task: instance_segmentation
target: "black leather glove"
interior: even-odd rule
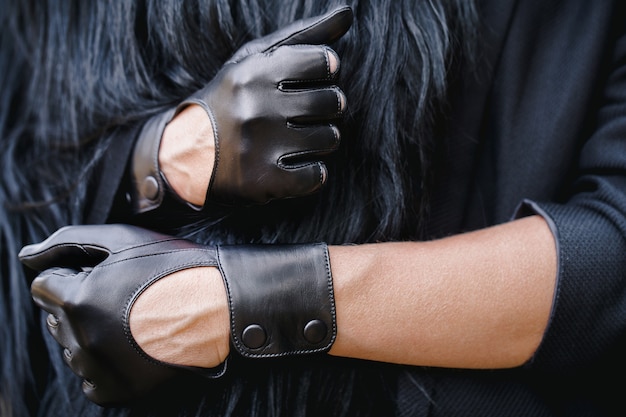
[[[90,400],[101,405],[121,404],[140,397],[174,376],[193,371],[214,378],[224,374],[225,364],[212,370],[173,365],[157,361],[143,352],[134,339],[129,327],[130,310],[138,297],[148,286],[174,272],[198,266],[217,266],[221,272],[227,291],[231,322],[231,342],[237,353],[250,358],[276,357],[327,351],[334,341],[336,333],[334,301],[327,248],[325,244],[276,246],[208,246],[126,225],[100,225],[96,226],[70,226],[61,229],[42,242],[24,247],[18,255],[24,264],[42,273],[33,281],[31,289],[35,303],[49,313],[47,324],[52,335],[63,348],[65,361],[77,375],[84,379],[83,391]]]
[[[323,45],[335,41],[347,31],[353,21],[350,7],[341,7],[319,17],[302,20],[272,34],[248,43],[235,53],[209,84],[181,103],[176,109],[154,117],[144,127],[135,148],[132,171],[136,190],[133,200],[135,212],[139,213],[158,208],[164,197],[166,184],[158,166],[158,151],[161,137],[167,123],[188,105],[197,103],[207,112],[212,123],[216,149],[213,171],[205,200],[228,205],[241,204],[264,204],[271,200],[309,195],[319,190],[327,176],[325,167],[320,157],[337,149],[340,140],[339,131],[334,124],[342,117],[344,96],[335,81],[337,72],[330,73],[327,54],[331,49]]]

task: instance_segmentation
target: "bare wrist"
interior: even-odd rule
[[[133,336],[139,345],[149,356],[167,363],[205,368],[214,368],[227,359],[230,347],[230,335],[229,314],[226,293],[219,271],[211,266],[184,270],[172,274],[156,282],[140,295],[132,308],[130,316],[130,326]]]
[[[171,188],[182,200],[197,206],[204,206],[206,195],[214,165],[215,147],[213,129],[210,119],[204,110],[199,105],[190,105],[178,114],[167,126],[164,131],[159,150],[158,160],[161,172]]]

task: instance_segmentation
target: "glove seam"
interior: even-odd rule
[[[235,345],[238,349],[236,350],[240,351],[240,345],[237,339],[236,334],[235,317],[235,313],[232,300],[231,289],[230,285],[226,276],[226,274],[222,267],[221,256],[221,247],[219,244],[216,248],[216,255],[218,267],[222,277],[222,280],[226,288],[229,308],[230,320],[231,340]]]
[[[196,248],[187,248],[183,249],[173,249],[157,253],[152,253],[137,255],[130,257],[105,263],[105,261],[97,266],[97,268],[103,268],[114,265],[122,263],[128,261],[156,256],[167,255],[184,252],[199,253],[204,253],[211,252],[204,249]],[[186,265],[186,267],[201,266],[218,266],[214,261],[193,261],[195,262],[184,264],[178,264],[181,265]]]
[[[328,247],[326,244],[323,244],[324,248],[325,256],[325,263],[327,275],[328,295],[329,302],[330,306],[330,310],[332,318],[332,334],[331,339],[327,345],[328,350],[333,345],[336,338],[337,331],[336,316],[336,310],[334,293],[334,289],[332,277]]]

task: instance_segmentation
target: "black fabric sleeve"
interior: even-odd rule
[[[623,352],[626,347],[626,36],[622,36],[616,44],[613,66],[604,91],[603,103],[598,112],[597,127],[582,149],[576,178],[571,196],[564,204],[533,202],[526,201],[518,212],[519,217],[533,212],[547,219],[557,240],[558,260],[558,278],[551,318],[542,343],[527,367],[552,372],[571,372],[604,363],[614,366],[625,363]]]
[[[135,142],[140,130],[140,125],[129,127],[120,128],[113,132],[100,164],[91,180],[92,185],[87,199],[84,224],[99,224],[106,223],[110,218],[119,221],[130,218],[132,210],[127,197],[129,182],[127,169]]]

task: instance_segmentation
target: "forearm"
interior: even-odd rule
[[[330,252],[337,312],[338,334],[330,353],[334,355],[403,364],[460,368],[501,368],[521,365],[531,357],[542,339],[552,306],[556,275],[556,252],[554,239],[545,221],[538,215],[486,229],[430,242],[408,242],[347,246],[331,246]]]
[[[538,215],[494,227],[430,242],[395,242],[329,247],[337,320],[337,337],[330,351],[331,355],[410,365],[458,368],[502,368],[519,366],[531,357],[541,341],[551,312],[556,276],[556,252],[553,236],[544,220]],[[215,366],[227,355],[229,334],[228,310],[220,273],[216,268],[194,269],[176,273],[148,288],[136,302],[131,315],[131,330],[138,343],[149,355],[166,362],[209,367]],[[179,314],[166,316],[164,321],[158,319],[164,311],[162,299],[172,299],[177,291],[198,294],[195,298],[186,297],[185,309],[178,312],[192,318],[181,322]]]

